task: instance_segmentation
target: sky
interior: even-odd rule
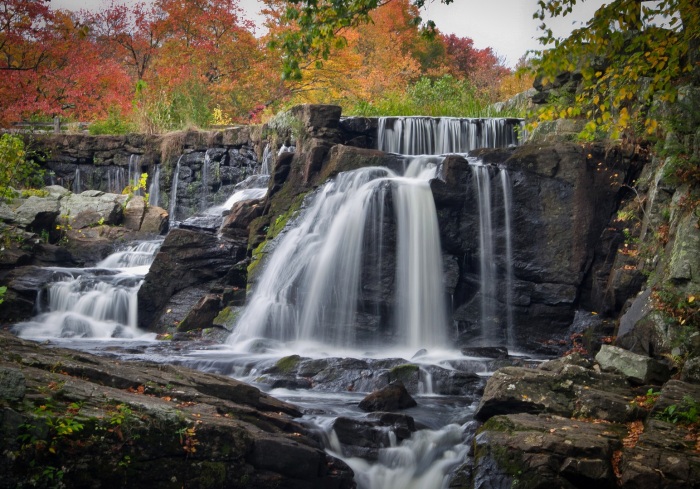
[[[530,50],[536,50],[540,47],[536,39],[539,34],[537,27],[539,22],[531,18],[537,7],[537,0],[455,0],[451,5],[445,5],[437,1],[428,4],[421,14],[424,20],[432,19],[441,32],[471,38],[476,48],[482,49],[491,47],[496,54],[501,57],[507,66],[514,67],[518,60]],[[590,18],[598,7],[603,4],[604,0],[586,0],[578,4],[572,14],[564,18],[557,19],[549,24],[557,35],[564,36]],[[72,10],[87,9],[98,9],[108,4],[110,0],[51,0],[52,7]],[[262,3],[256,0],[240,0],[240,4],[251,20],[257,21],[261,19],[259,13]]]

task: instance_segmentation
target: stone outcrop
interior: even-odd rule
[[[644,355],[636,354],[615,346],[609,345],[603,345],[595,358],[603,370],[613,371],[622,375],[632,382],[643,385],[648,384],[661,384],[665,382],[670,378],[671,372],[667,366],[654,359]]]
[[[294,418],[300,415],[296,408],[267,396],[254,388],[226,377],[202,373],[180,367],[141,363],[115,362],[83,353],[57,348],[44,348],[2,332],[0,338],[0,434],[3,448],[0,465],[3,475],[0,488],[15,488],[30,481],[37,486],[52,486],[59,482],[68,487],[165,487],[352,488],[352,471],[343,463],[326,455],[321,446]]]
[[[512,184],[513,316],[517,344],[532,349],[540,349],[545,341],[565,334],[582,299],[591,296],[589,277],[604,261],[607,251],[597,252],[596,245],[617,208],[619,190],[635,173],[633,162],[601,146],[583,146],[576,144],[553,144],[549,145],[529,145],[507,150],[483,150],[477,153],[485,164],[497,164],[507,169]],[[478,200],[474,171],[465,160],[452,155],[443,162],[442,181],[433,181],[432,186],[438,210],[442,244],[445,251],[459,267],[458,277],[452,297],[454,316],[464,339],[472,339],[479,334],[481,297],[479,287],[479,230]],[[498,253],[496,269],[506,270],[505,253]],[[506,295],[502,292],[492,299],[498,303],[497,310],[505,307]],[[503,225],[493,226],[499,243],[503,240]],[[500,170],[494,165],[489,170],[494,181]],[[506,317],[494,319],[502,326]]]
[[[245,286],[245,274],[242,278],[234,266],[245,258],[247,244],[245,240],[220,237],[213,234],[185,229],[174,229],[166,237],[150,268],[138,293],[139,303],[138,317],[140,327],[154,331],[164,331],[184,320],[190,310],[204,296],[211,293],[222,294],[226,287]],[[198,327],[212,326],[198,322]]]
[[[490,378],[476,415],[486,423],[477,431],[473,452],[473,468],[468,482],[455,483],[450,487],[527,487],[609,487],[638,488],[660,487],[669,488],[696,487],[700,470],[700,457],[696,451],[697,433],[668,415],[671,406],[684,412],[692,408],[685,399],[699,399],[700,392],[698,386],[672,380],[660,387],[636,387],[628,382],[625,375],[601,372],[599,366],[577,355],[572,355],[544,363],[536,370],[512,367],[499,370]]]

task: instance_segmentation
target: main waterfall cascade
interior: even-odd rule
[[[382,229],[371,224],[384,222],[384,203],[387,189],[391,190],[394,203],[397,229],[396,317],[393,332],[397,345],[415,349],[423,347],[445,347],[445,332],[447,325],[446,303],[442,281],[442,262],[435,208],[428,182],[435,173],[436,165],[424,157],[412,160],[404,178],[387,169],[371,167],[340,174],[336,179],[325,184],[313,197],[306,210],[283,232],[241,317],[229,342],[235,344],[261,337],[280,341],[313,342],[338,349],[368,346],[376,347],[382,344],[380,339],[374,345],[357,337],[356,322],[358,301],[368,284],[361,280],[365,250],[370,246],[382,247]],[[381,269],[381,250],[374,265]]]
[[[301,210],[265,249],[260,274],[252,285],[248,303],[238,319],[228,341],[240,358],[235,375],[254,382],[270,365],[270,360],[292,352],[313,358],[350,354],[359,358],[401,356],[420,368],[419,407],[408,411],[418,422],[434,428],[421,430],[402,442],[390,432],[375,461],[358,458],[342,444],[333,428],[337,415],[363,419],[363,413],[348,408],[359,400],[356,394],[338,392],[332,400],[280,389],[271,392],[309,409],[308,422],[322,431],[329,452],[347,462],[355,470],[358,487],[366,489],[446,488],[450,472],[466,458],[465,430],[469,432],[474,405],[453,399],[449,410],[433,392],[432,374],[480,366],[479,360],[466,360],[454,348],[443,279],[443,263],[435,205],[429,182],[438,176],[443,156],[404,156],[407,169],[401,176],[386,168],[370,167],[339,174],[307,197]],[[478,293],[480,305],[480,345],[516,347],[512,311],[513,295],[511,185],[507,171],[470,159],[473,187],[464,191],[476,195],[479,228]],[[463,153],[476,147],[518,145],[517,128],[522,122],[514,120],[387,118],[379,121],[379,146],[383,151],[412,155]],[[395,270],[390,314],[370,302],[386,266]],[[189,360],[199,368],[220,371],[223,363],[213,356]],[[387,324],[367,325],[368,310]],[[371,390],[371,382],[360,382],[352,389]]]

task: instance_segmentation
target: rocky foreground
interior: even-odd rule
[[[536,369],[509,367],[498,370],[489,380],[476,414],[477,419],[486,422],[477,430],[469,465],[451,487],[498,488],[512,487],[539,488],[700,488],[700,434],[698,430],[700,411],[700,384],[669,379],[663,386],[658,386],[659,365],[647,357],[632,354],[614,347],[604,347],[593,362],[577,354],[546,362]],[[684,372],[684,379],[689,380],[690,373]]]
[[[49,348],[0,332],[0,437],[3,449],[0,459],[0,488],[34,487],[231,488],[354,488],[351,470],[343,463],[326,455],[321,446],[295,419],[301,414],[292,406],[261,393],[258,389],[229,378],[169,365],[120,362],[66,349]]]

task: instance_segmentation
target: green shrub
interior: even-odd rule
[[[13,188],[20,189],[43,186],[43,177],[44,171],[34,162],[27,159],[24,142],[20,137],[9,134],[3,134],[0,138],[0,199],[2,200],[14,197]]]
[[[460,80],[449,75],[445,75],[435,80],[425,76],[421,78],[402,92],[393,92],[386,94],[382,99],[375,102],[358,101],[343,111],[349,115],[368,116],[405,116],[418,115],[440,117],[490,117],[494,116],[509,117],[523,117],[518,110],[509,110],[505,112],[496,112],[493,108],[491,101],[485,94],[479,93],[468,80]]]
[[[126,134],[135,131],[135,126],[116,109],[114,108],[110,108],[106,119],[93,122],[89,125],[88,130],[90,134],[95,135],[109,134],[113,135],[120,134]]]

